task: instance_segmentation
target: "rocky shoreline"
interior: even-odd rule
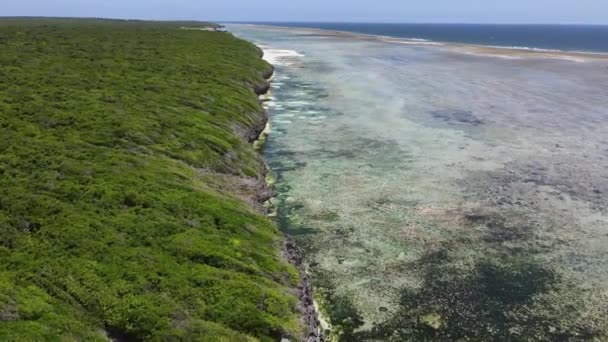
[[[297,245],[294,240],[286,236],[281,247],[281,256],[297,269],[300,276],[299,282],[295,289],[299,302],[298,309],[301,315],[301,320],[302,324],[305,329],[305,335],[302,340],[308,342],[324,342],[325,338],[323,330],[314,304],[312,278],[306,271],[303,261],[303,252]],[[265,207],[264,203],[274,196],[275,192],[271,188],[265,179],[268,174],[268,170],[265,164],[261,161],[260,172],[256,181],[255,190],[256,195],[254,199],[256,209],[266,214],[269,214],[269,208]],[[262,116],[262,120],[248,131],[245,137],[251,144],[260,138],[264,131],[269,119],[267,112],[264,110]],[[256,95],[261,96],[267,94],[270,88],[270,81],[274,74],[274,66],[265,71],[262,75],[265,81],[253,86]],[[260,58],[263,58],[263,51],[259,49]],[[284,337],[283,340],[290,340],[290,337]]]
[[[296,288],[296,293],[300,302],[300,304],[298,308],[301,314],[301,319],[307,335],[303,341],[312,342],[321,342],[325,341],[324,332],[314,304],[312,278],[305,269],[302,250],[298,246],[292,238],[286,236],[282,246],[283,256],[289,263],[296,267],[300,275],[300,281]]]

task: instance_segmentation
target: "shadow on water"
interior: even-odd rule
[[[370,331],[354,333],[354,340],[379,339],[393,341],[582,341],[591,340],[596,336],[592,330],[581,327],[563,330],[559,316],[537,313],[533,307],[538,296],[554,289],[554,285],[559,281],[559,276],[551,270],[544,267],[527,257],[507,257],[483,260],[477,263],[473,270],[465,273],[453,267],[449,256],[445,249],[426,255],[416,267],[426,269],[423,285],[419,289],[402,291],[399,308],[392,318],[376,326]]]

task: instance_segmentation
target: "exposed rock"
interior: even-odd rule
[[[303,256],[302,252],[293,239],[286,237],[283,243],[282,250],[283,257],[291,264],[296,267],[300,275],[300,281],[295,290],[299,301],[298,309],[301,314],[301,321],[305,329],[305,335],[302,341],[311,342],[324,342],[325,338],[321,326],[314,304],[313,297],[313,289],[311,276],[307,273],[303,261]],[[274,196],[274,192],[270,187],[267,181],[268,170],[263,162],[260,162],[260,172],[254,183],[250,185],[255,189],[254,203],[252,205],[261,212],[268,213],[269,209],[262,204]],[[264,111],[261,121],[246,132],[244,136],[250,143],[253,143],[265,129],[268,119],[268,114]],[[270,89],[270,83],[267,81],[262,84],[255,85],[254,90],[258,96],[264,94]],[[274,68],[271,68],[262,75],[268,81],[274,73]],[[286,336],[281,340],[288,340],[291,338]],[[264,54],[260,49],[260,58]]]
[[[306,271],[303,262],[303,257],[302,252],[293,239],[287,237],[284,242],[283,247],[283,255],[289,262],[297,268],[300,274],[300,281],[296,289],[297,295],[300,301],[298,308],[302,315],[302,321],[306,330],[307,335],[304,341],[311,342],[320,342],[325,341],[325,339],[317,313],[314,305],[312,280],[310,275]]]

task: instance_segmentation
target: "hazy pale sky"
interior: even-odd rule
[[[189,19],[223,21],[336,21],[359,22],[435,22],[480,23],[555,23],[608,24],[608,0],[372,0],[368,1],[354,0],[1,0],[0,16],[73,16],[154,19]]]

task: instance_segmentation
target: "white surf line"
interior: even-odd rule
[[[256,45],[263,50],[264,54],[263,59],[272,65],[287,66],[293,65],[298,58],[304,57],[304,55],[294,50],[280,49],[276,49],[262,45]]]

